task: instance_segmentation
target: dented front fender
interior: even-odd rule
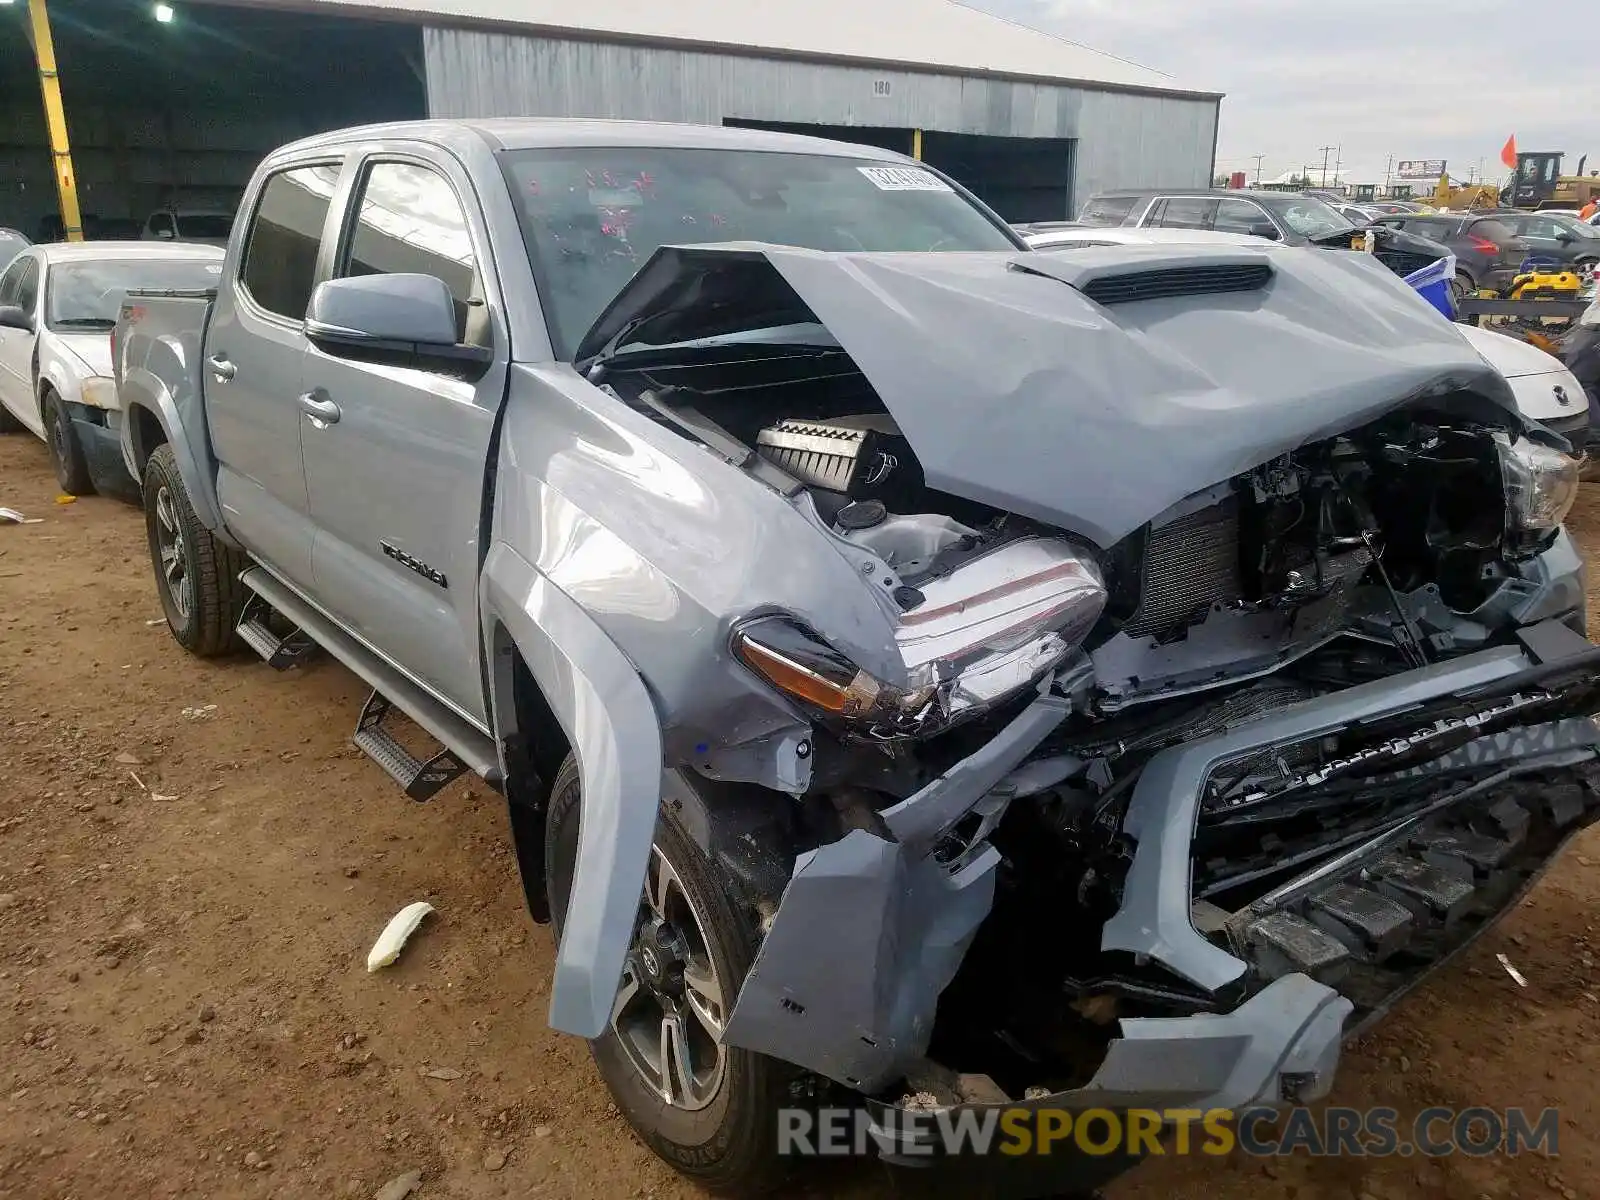
[[[548,1023],[557,1030],[593,1039],[605,1031],[632,936],[645,877],[661,794],[662,753],[660,723],[645,686],[630,661],[580,607],[528,561],[502,542],[489,551],[482,574],[481,597],[486,628],[498,622],[509,634],[567,736],[578,760],[582,792],[577,860],[559,946]]]

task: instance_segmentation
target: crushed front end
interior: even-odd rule
[[[1179,264],[1139,257],[1107,267],[900,263],[744,251],[686,257],[698,292],[767,290],[793,335],[724,345],[691,324],[682,346],[619,354],[593,379],[785,497],[811,536],[824,539],[879,601],[892,649],[869,660],[842,647],[872,640],[819,612],[759,604],[728,623],[726,659],[786,704],[791,726],[702,754],[700,773],[788,793],[794,805],[758,812],[715,852],[761,927],[761,945],[724,1028],[725,1043],[773,1056],[869,1098],[886,1154],[908,1153],[906,1112],[965,1107],[1234,1108],[1315,1100],[1330,1089],[1342,1040],[1509,908],[1570,836],[1596,817],[1600,651],[1585,639],[1583,564],[1563,527],[1580,468],[1561,439],[1519,418],[1503,380],[1380,270],[1323,255]],[[994,319],[996,299],[1061,336],[1033,340],[1047,359],[994,371],[1006,384],[962,407],[929,381],[941,347],[897,352],[894,319],[931,324],[955,296],[975,326]],[[1281,358],[1322,356],[1319,384],[1250,397],[1238,331],[1255,329]],[[1096,354],[1166,397],[1086,391],[1082,362]],[[1362,276],[1359,306],[1328,299],[1322,276]],[[1061,384],[1072,370],[1079,407],[1026,391]],[[1160,432],[1172,465],[1132,434]],[[878,295],[893,296],[892,318],[873,328]],[[1032,435],[1000,442],[1023,413]]]

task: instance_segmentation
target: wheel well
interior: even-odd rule
[[[159,420],[149,408],[137,404],[130,407],[128,417],[131,427],[132,441],[136,465],[141,473],[151,454],[168,440]]]
[[[520,653],[503,628],[495,629],[493,659],[501,686],[509,682],[511,711],[504,747],[507,774],[504,786],[515,851],[529,913],[537,923],[548,923],[550,912],[545,873],[546,820],[551,785],[571,750],[566,734]]]

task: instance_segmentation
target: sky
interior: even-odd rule
[[[1585,152],[1600,169],[1600,86],[1592,82],[1594,56],[1564,43],[1558,28],[1570,21],[1592,31],[1600,10],[1565,0],[1539,5],[1473,0],[1408,5],[1401,0],[977,0],[966,4],[1171,74],[1178,85],[1223,93],[1217,171],[1246,170],[1253,179],[1260,154],[1264,179],[1310,164],[1320,180],[1324,145],[1343,148],[1328,152],[1329,170],[1341,154],[1348,182],[1383,182],[1387,159],[1447,159],[1451,174],[1465,179],[1473,169],[1499,183],[1506,178],[1498,153],[1512,133],[1520,150],[1564,150],[1569,174]]]

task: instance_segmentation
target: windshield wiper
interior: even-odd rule
[[[71,317],[67,318],[59,318],[50,323],[54,327],[96,328],[109,330],[115,328],[116,323],[115,319],[92,317]]]

